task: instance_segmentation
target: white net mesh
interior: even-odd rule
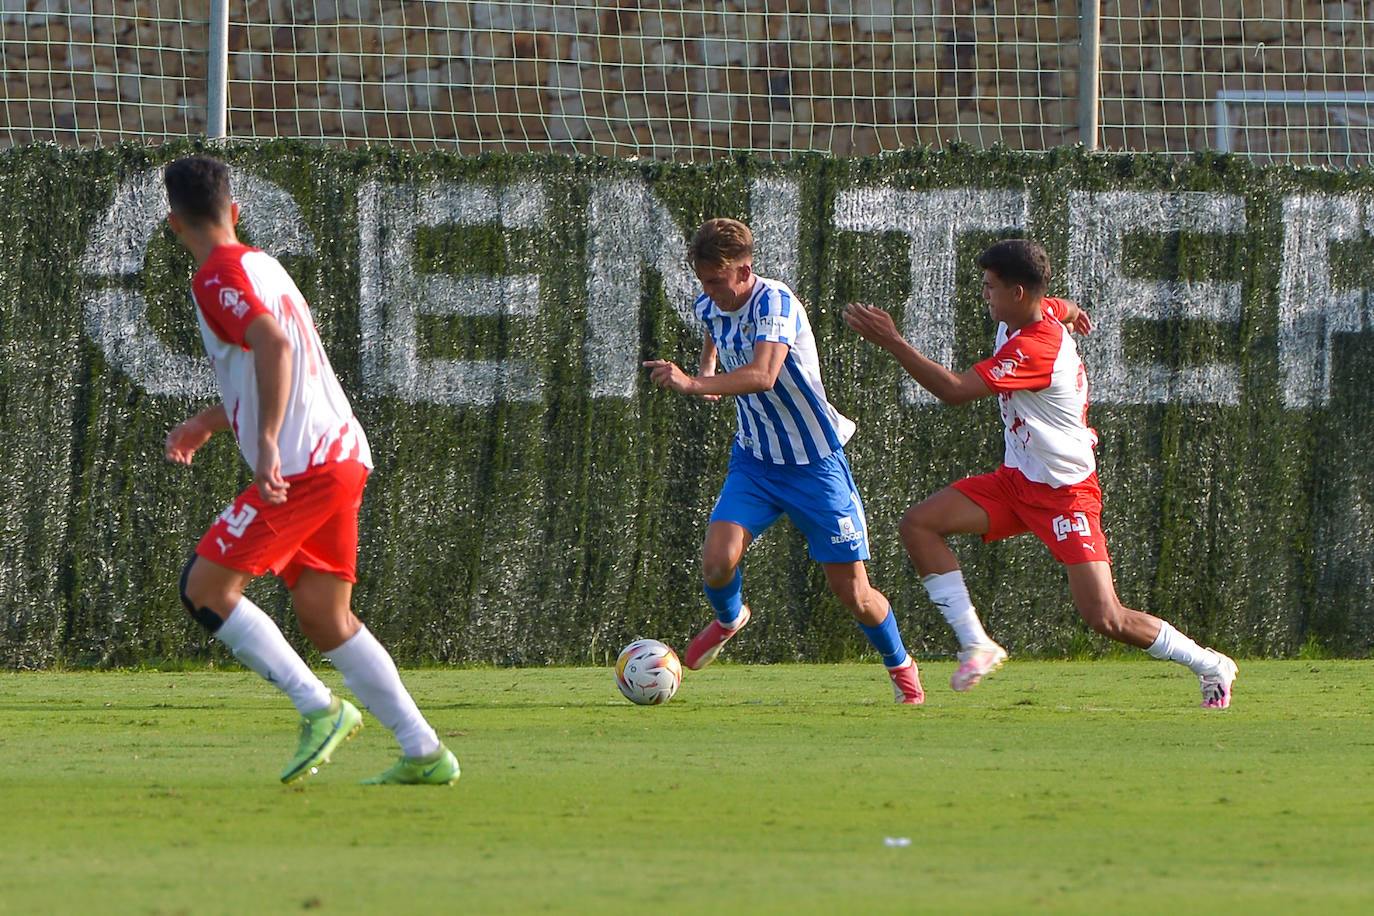
[[[778,159],[806,150],[853,156],[953,140],[1036,151],[1082,141],[1079,105],[1085,79],[1080,4],[1027,0],[505,0],[490,2],[378,0],[246,0],[229,6],[228,134],[239,139],[294,137],[333,144],[389,143],[464,151],[543,151],[699,161],[747,151]],[[1294,0],[1101,0],[1099,142],[1104,149],[1182,153],[1218,146],[1255,156],[1342,167],[1369,162],[1371,72],[1374,68],[1369,3]],[[205,132],[211,0],[0,0],[4,118],[0,143],[100,144],[123,140],[153,142]]]
[[[206,29],[209,0],[142,0],[120,3],[91,0],[0,0],[0,55],[3,59],[3,125],[0,141],[11,146],[43,141],[67,145],[95,145],[126,141],[160,140],[205,132]]]
[[[309,4],[265,4],[263,17],[244,27],[231,74],[231,124],[236,135],[271,136],[284,126],[295,135],[315,138],[453,145],[462,150],[544,150],[685,159],[709,158],[745,150],[781,157],[803,149],[857,155],[958,138],[985,145],[1000,139],[1033,149],[1059,145],[1077,131],[1056,70],[1074,67],[1077,20],[1056,14],[1054,4],[999,3],[988,15],[972,15],[972,4],[918,0],[776,0],[760,3],[513,0],[509,2],[380,4],[374,0]],[[996,39],[1008,29],[1020,39],[1009,45]]]
[[[1169,152],[1219,148],[1265,159],[1335,166],[1370,164],[1370,104],[1374,99],[1374,24],[1369,3],[1296,0],[1140,0],[1134,3],[1104,4],[1102,26],[1101,137],[1108,149],[1156,149]]]

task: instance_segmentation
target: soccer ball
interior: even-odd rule
[[[682,672],[681,664],[675,652],[666,644],[657,640],[644,638],[637,640],[626,646],[619,655],[615,667],[616,684],[624,696],[638,705],[657,705],[665,702],[674,696],[681,682]]]

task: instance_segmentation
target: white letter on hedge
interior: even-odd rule
[[[91,291],[84,304],[85,328],[110,364],[152,395],[211,397],[218,395],[216,380],[204,356],[176,354],[159,338],[148,319],[144,295],[138,291],[106,286]],[[78,269],[98,280],[138,274],[143,269],[147,247],[169,210],[161,169],[153,169],[128,179],[116,189],[112,203],[96,223]],[[315,248],[293,198],[279,187],[250,174],[234,172],[230,178],[235,199],[242,204],[244,232],[261,248],[275,254],[312,254]],[[188,298],[191,277],[186,278]]]
[[[795,181],[775,178],[761,178],[752,180],[750,191],[751,211],[750,226],[756,238],[754,268],[759,275],[780,280],[795,288],[799,272],[798,253],[798,241],[800,217],[800,189]]]
[[[696,321],[691,309],[695,291],[694,278],[685,260],[685,239],[669,211],[655,199],[647,185],[636,181],[605,181],[593,187],[588,211],[587,344],[586,360],[593,397],[633,397],[640,366],[639,312],[643,288],[643,271],[646,263],[661,275],[666,296],[688,327]]]
[[[1217,283],[1203,280],[1166,280],[1133,278],[1123,275],[1123,238],[1131,232],[1159,234],[1183,231],[1224,234],[1242,232],[1246,227],[1245,204],[1242,196],[1201,192],[1077,192],[1070,194],[1070,232],[1067,294],[1088,309],[1096,328],[1078,342],[1090,367],[1092,397],[1095,403],[1135,404],[1175,401],[1238,405],[1240,389],[1237,367],[1219,362],[1174,370],[1161,363],[1133,367],[1125,361],[1122,330],[1129,319],[1159,320],[1189,318],[1237,323],[1242,315],[1240,282]]]
[[[535,317],[539,311],[540,279],[538,275],[478,276],[420,275],[413,260],[416,227],[497,225],[507,228],[537,228],[543,223],[546,202],[542,186],[528,182],[504,188],[436,183],[422,187],[386,187],[370,181],[359,190],[360,282],[360,316],[364,385],[369,394],[399,397],[407,401],[448,404],[490,404],[497,400],[538,401],[543,385],[537,368],[530,360],[421,360],[418,355],[417,317],[421,315],[455,316],[504,315]]]
[[[1374,229],[1374,201],[1356,196],[1301,195],[1284,198],[1283,207],[1284,240],[1279,283],[1279,360],[1284,405],[1290,408],[1302,408],[1329,403],[1333,334],[1366,331],[1365,301],[1371,290],[1358,288],[1335,290],[1331,277],[1330,242],[1351,239]]]
[[[911,292],[904,309],[902,333],[933,360],[949,367],[954,357],[954,300],[957,238],[961,234],[977,231],[1020,231],[1029,225],[1029,196],[1023,192],[970,189],[920,192],[881,187],[843,191],[836,199],[834,221],[836,229],[863,232],[901,231],[910,239]],[[904,400],[917,403],[936,403],[936,399],[910,379],[904,379]]]
[[[643,183],[632,181],[606,181],[593,187],[588,213],[587,360],[592,397],[633,397],[640,368],[639,318],[645,264],[659,273],[666,296],[686,327],[701,330],[691,307],[700,291],[685,256],[686,238],[671,214]],[[751,183],[751,220],[756,239],[756,267],[762,274],[794,283],[797,269],[797,239],[799,192],[795,182],[779,179],[757,179]]]

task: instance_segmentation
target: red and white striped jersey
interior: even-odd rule
[[[293,362],[288,401],[278,440],[282,476],[291,476],[327,462],[353,460],[372,468],[369,443],[328,361],[304,298],[279,261],[264,252],[244,245],[224,245],[215,249],[193,278],[192,291],[205,347],[218,381],[226,412],[244,458],[255,469],[257,459],[259,404],[254,355],[243,338],[250,323],[263,313],[273,316],[290,340]]]
[[[1027,479],[1056,487],[1081,482],[1095,471],[1096,431],[1087,425],[1088,389],[1086,374],[1074,341],[1061,320],[1068,312],[1062,299],[1044,298],[1044,318],[1009,334],[1005,322],[998,325],[995,355],[972,367],[998,397],[1005,428],[1005,465],[1020,470]]]

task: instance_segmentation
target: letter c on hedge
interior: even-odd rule
[[[111,281],[142,272],[148,246],[169,210],[162,178],[162,168],[142,172],[119,185],[108,208],[96,221],[78,269],[93,282],[83,304],[85,328],[113,369],[122,372],[150,395],[212,397],[217,394],[216,380],[204,356],[174,353],[149,322],[144,294]],[[316,249],[293,198],[278,186],[250,174],[235,172],[230,176],[235,199],[243,204],[243,225],[256,244],[274,254],[313,254]],[[185,286],[189,297],[189,276]]]

